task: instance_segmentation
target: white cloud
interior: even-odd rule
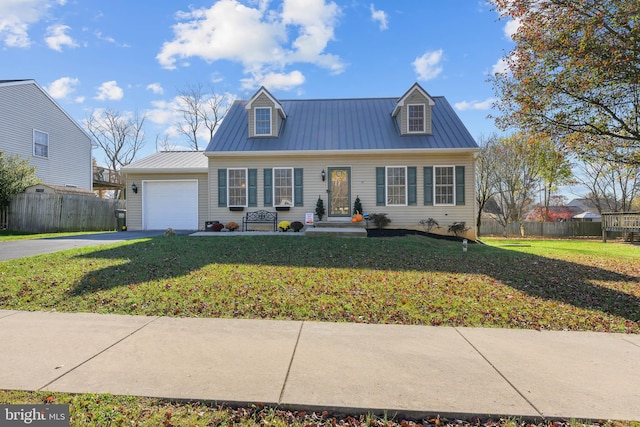
[[[429,52],[430,51],[425,52],[422,56],[418,57],[412,64],[419,80],[430,80],[436,78],[443,70],[441,63],[443,56],[443,49],[438,50]]]
[[[304,75],[299,71],[296,70],[289,73],[268,73],[265,75],[257,74],[250,78],[241,79],[243,89],[252,89],[259,86],[263,86],[271,90],[290,90],[303,84],[305,80]]]
[[[2,0],[0,3],[0,42],[9,47],[27,48],[32,44],[28,33],[29,27],[42,19],[45,15],[50,7],[55,3],[65,5],[65,1],[43,0]]]
[[[76,87],[79,83],[79,79],[75,78],[67,77],[63,77],[56,80],[49,84],[46,88],[47,92],[55,99],[64,99],[74,92]]]
[[[504,28],[504,32],[505,36],[511,40],[513,39],[514,34],[516,34],[521,24],[521,23],[520,19],[514,19],[507,21]]]
[[[479,110],[487,110],[491,109],[493,104],[497,101],[497,98],[489,98],[483,101],[472,100],[474,101],[464,101],[453,104],[458,111]]]
[[[45,39],[46,44],[52,49],[61,52],[63,46],[74,47],[78,46],[70,36],[66,34],[66,31],[70,30],[69,26],[61,24],[58,24],[47,27],[47,35]]]
[[[109,81],[107,82],[103,82],[99,88],[95,99],[103,101],[106,100],[121,100],[124,95],[123,89],[118,86],[116,81]]]
[[[269,0],[252,1],[253,8],[234,0],[220,0],[209,8],[193,9],[188,12],[178,12],[175,17],[180,21],[173,26],[174,39],[164,43],[156,58],[162,67],[173,70],[178,66],[188,66],[188,59],[195,57],[210,62],[227,60],[241,63],[244,67],[244,73],[253,76],[245,80],[255,79],[255,75],[286,74],[286,66],[296,63],[310,63],[327,69],[332,73],[341,73],[345,66],[339,57],[326,52],[327,43],[334,39],[334,30],[341,10],[334,2],[325,0],[283,0],[282,9],[269,9]]]
[[[370,4],[370,8],[371,16],[372,20],[377,22],[379,23],[379,27],[381,31],[388,29],[388,17],[387,13],[381,10],[376,10],[373,4]]]
[[[508,69],[508,64],[505,58],[500,58],[492,67],[491,75],[504,73],[509,70]]]
[[[148,85],[147,85],[146,89],[151,91],[155,94],[163,94],[164,92],[164,90],[162,86],[158,83],[152,83]]]

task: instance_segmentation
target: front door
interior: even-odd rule
[[[328,194],[329,192],[329,217],[350,217],[350,167],[333,167],[328,169],[329,173]]]

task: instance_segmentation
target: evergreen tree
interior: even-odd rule
[[[359,196],[357,196],[354,203],[353,213],[354,215],[359,214],[363,214],[363,210],[361,202],[359,198]]]
[[[323,201],[320,196],[319,196],[318,200],[316,204],[316,209],[315,211],[318,216],[319,221],[321,221],[323,216],[325,215],[325,209]]]

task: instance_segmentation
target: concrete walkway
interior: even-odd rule
[[[557,418],[640,420],[640,335],[518,330],[253,320],[178,318],[0,310],[0,389],[109,393],[242,404],[254,402],[304,410],[323,409],[351,413],[390,411],[420,417],[425,414],[458,417],[506,415]]]

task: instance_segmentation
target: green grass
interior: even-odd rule
[[[43,310],[197,317],[224,317],[488,327],[640,333],[640,250],[639,246],[591,241],[516,241],[530,246],[502,246],[515,241],[488,240],[489,245],[471,245],[467,253],[461,251],[461,243],[415,236],[367,239],[323,238],[293,238],[281,236],[195,237],[181,236],[159,237],[0,262],[0,309]]]
[[[380,427],[413,427],[426,425],[422,422],[435,426],[464,426],[521,427],[538,426],[571,427],[591,426],[614,427],[640,427],[640,423],[636,422],[601,421],[597,423],[574,420],[547,420],[535,422],[513,418],[450,420],[433,415],[422,420],[414,420],[391,416],[359,415],[350,416],[336,414],[292,411],[255,405],[250,407],[238,408],[216,405],[209,405],[200,402],[180,403],[150,398],[106,395],[11,391],[0,391],[0,403],[11,404],[40,404],[45,403],[69,405],[70,426],[188,426],[192,427],[205,426],[258,426],[327,427],[339,425],[345,426]]]

